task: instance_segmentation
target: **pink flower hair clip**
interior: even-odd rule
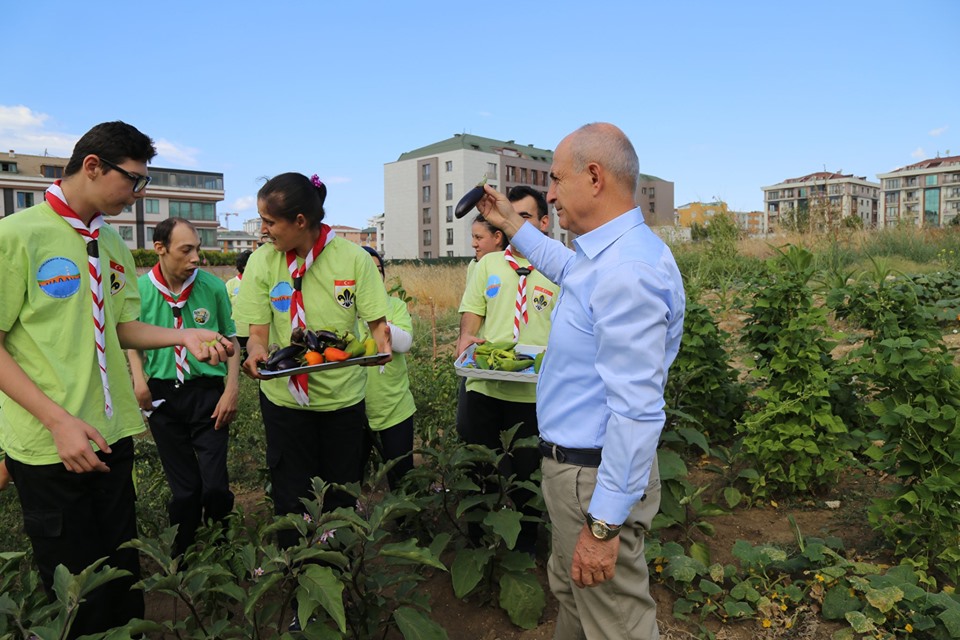
[[[313,174],[311,178],[311,182],[315,188],[319,188],[323,186],[323,182],[322,182],[317,174]]]

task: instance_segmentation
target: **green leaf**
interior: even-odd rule
[[[298,614],[301,620],[308,620],[316,610],[317,606],[321,606],[336,623],[342,633],[346,631],[345,611],[342,597],[344,585],[329,567],[323,567],[316,565],[309,565],[298,576],[299,587],[297,591],[298,607]]]
[[[447,640],[448,636],[445,630],[423,612],[409,607],[400,607],[393,613],[393,617],[405,640]]]
[[[743,617],[752,617],[755,613],[752,607],[746,602],[731,600],[726,600],[723,605],[724,609],[728,616],[732,618]]]
[[[710,565],[710,552],[708,546],[701,542],[695,542],[691,544],[690,551],[690,556],[702,563],[705,567]]]
[[[506,543],[508,549],[513,549],[521,529],[521,522],[522,514],[518,511],[510,509],[502,509],[487,514],[483,520],[483,523],[491,527],[494,532]]]
[[[900,588],[893,586],[880,589],[869,589],[866,593],[866,598],[868,602],[882,613],[886,613],[892,609],[896,603],[902,600],[904,593]]]
[[[841,585],[836,585],[826,591],[823,601],[822,610],[823,617],[828,620],[840,620],[845,619],[846,614],[853,611],[858,611],[862,608],[862,604],[859,598],[850,594],[849,589]]]
[[[867,618],[864,614],[858,611],[853,611],[848,613],[844,616],[855,632],[860,633],[869,633],[875,630],[876,628],[873,622]]]
[[[669,480],[682,479],[687,477],[688,471],[682,459],[678,453],[669,449],[660,449],[657,454],[658,456],[658,463],[662,482]]]
[[[531,573],[516,574],[512,573],[505,573],[500,579],[500,606],[506,611],[514,624],[524,629],[532,629],[537,626],[546,604],[545,594],[535,575]]]
[[[455,596],[461,599],[470,593],[477,585],[483,577],[485,567],[493,556],[493,551],[486,548],[480,549],[464,549],[457,554],[450,568],[451,575]]]
[[[736,507],[741,502],[743,497],[741,492],[737,489],[733,487],[726,487],[724,490],[724,497],[728,505],[731,509]]]
[[[446,567],[439,558],[435,556],[431,550],[417,545],[417,539],[415,538],[398,543],[394,543],[384,544],[378,554],[382,557],[386,557],[399,558],[420,564],[434,567],[446,571]]]
[[[949,633],[951,638],[960,638],[960,608],[954,608],[952,609],[948,609],[940,613],[938,619],[942,622]]]

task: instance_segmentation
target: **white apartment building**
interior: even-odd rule
[[[818,172],[800,177],[788,179],[780,183],[762,188],[765,203],[763,227],[767,233],[775,233],[782,230],[782,226],[795,216],[818,206],[836,219],[857,216],[866,228],[875,228],[880,226],[879,200],[880,184],[849,174]]]
[[[894,226],[902,222],[924,227],[937,227],[949,224],[960,214],[960,155],[926,160],[877,175],[881,181],[883,193],[883,211],[882,220],[884,226]]]
[[[478,212],[474,211],[462,219],[455,219],[454,208],[462,196],[485,177],[489,185],[504,192],[517,185],[528,185],[546,194],[549,182],[548,175],[552,161],[552,151],[508,141],[502,141],[466,134],[456,134],[451,138],[402,154],[396,162],[384,164],[384,214],[380,250],[387,259],[403,259],[472,256],[471,237],[471,222]],[[568,234],[559,228],[552,216],[550,234],[566,243]]]
[[[152,179],[144,197],[118,215],[106,217],[106,221],[117,229],[129,248],[153,248],[153,229],[161,220],[174,216],[190,219],[197,228],[203,250],[218,250],[216,204],[224,199],[223,174],[157,167],[150,167],[149,172]],[[69,158],[19,154],[12,150],[5,154],[0,154],[0,215],[7,216],[43,201],[45,189],[56,179],[62,177]]]

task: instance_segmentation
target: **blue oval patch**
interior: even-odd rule
[[[284,313],[289,312],[293,290],[292,284],[285,282],[281,282],[274,286],[270,293],[270,301],[273,307],[278,311]]]
[[[78,266],[72,261],[64,257],[56,257],[47,260],[39,267],[36,278],[39,286],[46,294],[54,298],[67,298],[77,293],[80,287],[81,275]]]
[[[485,290],[486,297],[493,298],[498,295],[502,284],[500,277],[496,275],[490,275],[487,282]]]

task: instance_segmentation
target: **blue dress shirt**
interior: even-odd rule
[[[543,274],[561,287],[537,388],[537,413],[541,438],[557,445],[574,448],[602,448],[602,460],[589,511],[595,518],[621,525],[646,489],[664,420],[664,391],[668,369],[679,351],[686,300],[681,276],[672,254],[663,241],[646,225],[639,209],[634,209],[575,239],[576,252],[543,235],[533,226],[525,223],[511,241]]]

